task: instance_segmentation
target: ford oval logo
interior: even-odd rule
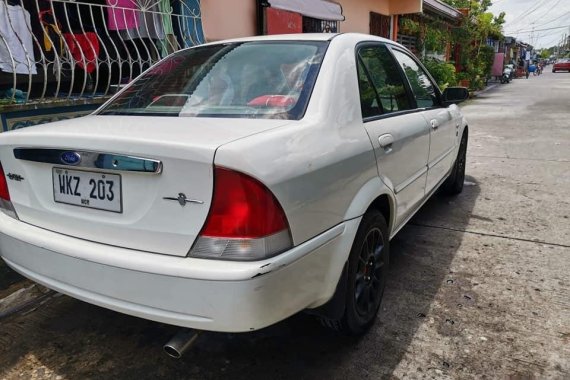
[[[70,151],[62,153],[60,158],[62,163],[69,165],[75,165],[79,164],[81,160],[81,156],[79,153]]]

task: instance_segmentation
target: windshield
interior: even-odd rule
[[[270,41],[272,42],[259,42],[231,43],[197,47],[181,51],[170,56],[158,63],[129,86],[98,113],[102,115],[142,115],[165,116],[221,117],[269,118],[300,119],[304,113],[328,42]]]

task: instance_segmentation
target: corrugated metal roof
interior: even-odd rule
[[[427,10],[434,12],[444,17],[455,20],[459,19],[463,16],[461,12],[455,8],[439,0],[423,0],[424,12]]]

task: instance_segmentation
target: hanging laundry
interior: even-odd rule
[[[94,71],[97,65],[97,56],[98,58],[100,48],[98,39],[96,33],[91,32],[87,32],[83,34],[77,34],[65,33],[63,34],[72,56],[78,66],[88,73],[90,73]]]
[[[20,6],[7,5],[5,1],[0,1],[0,70],[7,72],[11,72],[19,74],[37,74],[31,30],[30,13]]]
[[[108,23],[108,30],[120,30],[137,28],[139,25],[135,10],[138,9],[137,3],[133,0],[106,0],[106,2],[109,7],[107,7]]]
[[[161,14],[162,18],[162,22],[165,34],[174,34],[172,22],[172,16],[173,8],[171,7],[170,0],[160,0],[158,3],[158,8]]]
[[[48,52],[52,51],[54,44],[55,46],[55,50],[57,54],[61,56],[64,48],[64,43],[61,31],[61,27],[53,15],[51,8],[40,12],[39,14],[39,18],[43,31],[43,41],[45,50]]]
[[[128,28],[120,32],[121,37],[126,40],[137,38],[144,38],[157,39],[161,40],[165,38],[163,26],[163,22],[158,5],[154,4],[153,6],[144,11],[140,10],[136,11],[137,23],[138,26],[134,28]]]
[[[170,3],[170,0],[160,0],[158,4],[159,9],[161,13],[163,29],[164,29],[165,39],[161,41],[161,53],[162,57],[179,50],[178,42],[174,33],[172,18],[173,9]]]

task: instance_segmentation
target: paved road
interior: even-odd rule
[[[547,74],[498,86],[465,105],[464,110],[470,120],[470,141],[465,192],[457,198],[434,197],[393,242],[394,257],[390,279],[379,319],[368,335],[359,340],[338,337],[323,329],[308,316],[300,315],[271,328],[248,334],[203,334],[191,352],[178,362],[161,354],[161,345],[175,332],[174,328],[118,314],[62,296],[51,300],[35,311],[2,321],[0,328],[0,378],[12,379],[31,378],[77,379],[98,378],[133,379],[151,378],[240,379],[277,379],[446,378],[569,379],[570,372],[570,73]]]

